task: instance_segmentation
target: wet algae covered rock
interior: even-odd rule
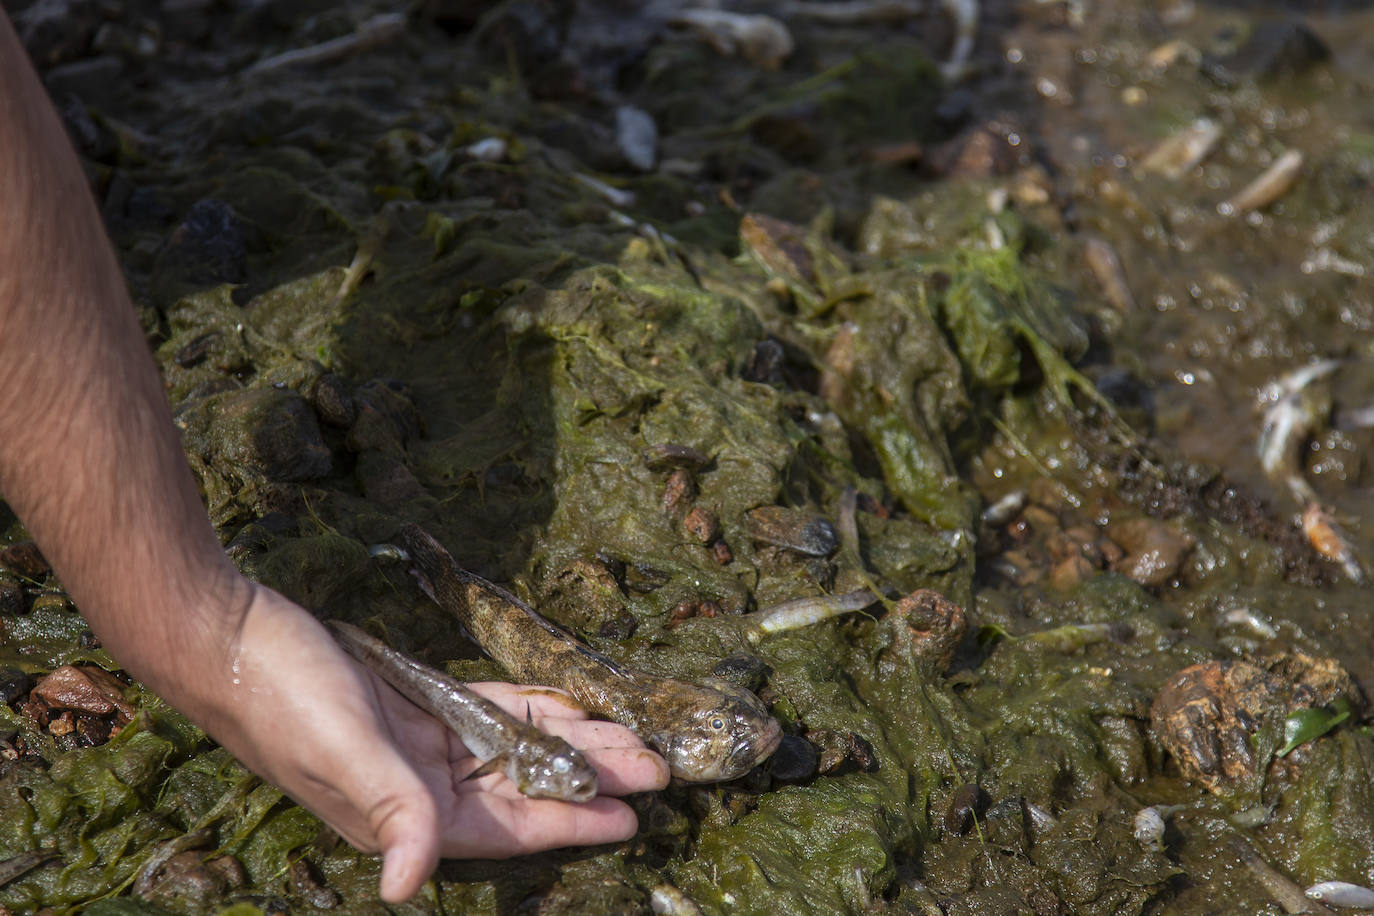
[[[642,831],[629,843],[499,863],[447,862],[420,897],[394,912],[641,912],[683,893],[704,913],[958,912],[1143,913],[1168,905],[1193,846],[1142,849],[1130,827],[1141,803],[1186,799],[1220,832],[1235,808],[1263,801],[1265,852],[1304,879],[1326,877],[1323,859],[1347,864],[1372,829],[1362,782],[1374,745],[1353,717],[1292,751],[1291,778],[1243,799],[1194,787],[1164,713],[1177,671],[1242,665],[1201,621],[1244,581],[1259,591],[1282,579],[1284,548],[1214,510],[1128,429],[1074,363],[1105,348],[1101,329],[1076,314],[1063,245],[1029,208],[1007,207],[989,176],[933,183],[853,152],[936,124],[934,71],[909,31],[798,27],[797,56],[773,71],[719,53],[653,11],[624,31],[586,28],[604,4],[507,3],[435,16],[479,52],[454,62],[453,38],[428,24],[408,29],[399,46],[283,93],[245,78],[228,112],[212,75],[168,95],[167,143],[199,151],[207,134],[226,173],[211,182],[175,154],[100,166],[108,218],[141,299],[191,464],[230,554],[245,572],[321,614],[368,624],[395,645],[468,679],[501,677],[397,566],[367,555],[406,521],[431,529],[465,567],[504,584],[610,656],[669,676],[721,676],[755,690],[784,728],[787,754],[726,785],[678,786],[636,801]],[[376,862],[332,841],[313,817],[252,778],[179,717],[133,687],[133,718],[109,743],[66,752],[18,702],[0,709],[0,858],[52,846],[68,868],[41,867],[0,888],[0,904],[15,910],[94,901],[88,912],[375,910]],[[24,677],[112,660],[76,646],[70,610],[40,606],[16,575],[3,610],[4,667]],[[760,638],[754,612],[866,589],[881,597],[862,613]],[[659,129],[656,169],[596,147],[622,108],[621,92]],[[501,36],[518,33],[561,53],[536,61],[510,56]],[[300,43],[344,27],[328,17],[295,24]],[[225,35],[281,30],[245,15]],[[1283,717],[1257,713],[1274,748]],[[235,56],[208,33],[198,54]],[[1331,704],[1324,693],[1284,708]]]

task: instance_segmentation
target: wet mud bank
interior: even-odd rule
[[[627,844],[496,863],[448,862],[414,902],[387,908],[374,898],[378,869],[118,671],[7,511],[0,557],[0,907],[84,912],[713,913],[1133,913],[1276,912],[1319,881],[1374,885],[1374,751],[1365,692],[1374,676],[1367,605],[1371,287],[1369,79],[1364,4],[738,3],[742,18],[668,3],[430,2],[401,15],[377,5],[98,4],[69,0],[10,8],[81,153],[126,271],[210,514],[239,567],[324,617],[343,618],[464,679],[503,676],[395,563],[367,552],[409,522],[431,531],[464,567],[502,584],[608,656],[669,677],[718,677],[756,692],[784,729],[779,751],[741,779],[636,798],[641,833]],[[757,613],[787,604],[789,617],[866,589],[877,601],[833,619],[768,634]]]

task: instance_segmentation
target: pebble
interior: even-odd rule
[[[643,172],[652,171],[657,160],[658,130],[653,117],[643,110],[632,105],[623,105],[616,109],[615,118],[616,143],[625,160],[634,168]]]

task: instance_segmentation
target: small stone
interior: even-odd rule
[[[359,452],[372,448],[384,451],[402,451],[410,441],[419,438],[422,428],[420,415],[407,386],[397,380],[372,380],[360,386],[352,397],[357,416],[350,429],[345,442],[351,451]]]
[[[949,667],[954,653],[967,631],[967,616],[964,609],[933,589],[919,589],[900,599],[878,625],[889,633],[888,645],[879,656],[880,671],[886,676],[898,676],[900,671],[914,669],[918,672],[942,673]]]
[[[1051,568],[1048,578],[1048,583],[1052,588],[1062,591],[1070,590],[1090,576],[1094,571],[1094,566],[1089,560],[1080,555],[1074,555],[1065,558]]]
[[[675,628],[684,620],[695,617],[702,617],[713,618],[721,615],[722,609],[717,602],[707,599],[687,599],[678,603],[670,612],[669,619],[666,625],[669,629]]]
[[[660,444],[644,449],[641,456],[646,467],[654,471],[665,471],[678,468],[694,471],[699,470],[709,462],[709,456],[695,448],[678,444]]]
[[[694,481],[690,471],[682,468],[678,468],[670,472],[664,488],[662,499],[662,507],[665,514],[676,515],[684,511],[695,495],[696,490]]]
[[[213,346],[222,334],[215,329],[197,336],[177,350],[173,357],[175,364],[183,368],[191,368],[205,361]]]
[[[72,714],[69,710],[57,718],[50,721],[48,725],[48,732],[55,737],[59,737],[71,734],[76,729]]]
[[[311,388],[308,396],[311,404],[323,422],[328,425],[344,429],[350,428],[356,419],[356,410],[347,384],[343,377],[335,373],[326,373],[319,378]]]
[[[723,540],[717,540],[711,546],[715,558],[720,565],[727,565],[733,561],[733,553],[727,543]]]
[[[965,783],[956,790],[951,798],[943,819],[945,832],[960,836],[967,835],[985,799],[983,792],[976,783]]]
[[[690,535],[704,545],[709,544],[717,539],[721,533],[719,521],[715,514],[699,506],[692,509],[687,515],[683,522],[683,526]]]
[[[1166,523],[1147,518],[1137,518],[1109,525],[1108,530],[1110,537],[1120,545],[1126,555],[1113,565],[1113,569],[1146,586],[1162,586],[1177,577],[1183,562],[1197,543],[1192,535],[1175,529]]]
[[[628,164],[639,171],[646,172],[653,170],[657,159],[658,131],[654,118],[643,110],[631,105],[623,105],[616,109],[616,144]]]
[[[0,700],[7,705],[14,702],[29,692],[32,687],[32,680],[26,673],[19,669],[7,667],[0,667]]]
[[[742,373],[742,377],[748,381],[780,387],[784,382],[783,371],[785,353],[782,344],[773,338],[767,338],[756,344]]]

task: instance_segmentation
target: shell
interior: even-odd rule
[[[1136,815],[1134,821],[1134,835],[1137,841],[1147,848],[1158,850],[1162,848],[1165,828],[1165,820],[1159,809],[1153,806],[1142,808]]]

